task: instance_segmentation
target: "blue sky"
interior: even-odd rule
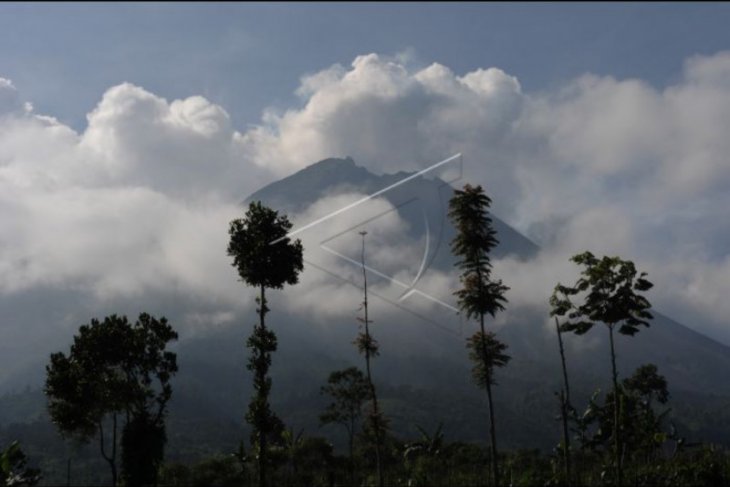
[[[0,246],[0,305],[10,317],[26,317],[0,326],[0,353],[36,348],[41,355],[91,316],[144,309],[167,314],[161,303],[176,303],[176,323],[185,331],[205,323],[231,322],[252,309],[225,254],[228,222],[239,215],[242,198],[265,185],[324,158],[352,156],[358,164],[378,173],[420,169],[460,151],[468,181],[483,185],[494,201],[493,212],[540,244],[543,250],[530,262],[496,261],[494,271],[510,285],[510,309],[528,306],[547,311],[547,299],[557,281],[571,282],[577,271],[567,258],[583,249],[632,259],[654,279],[651,301],[667,315],[730,344],[730,218],[730,136],[730,3],[584,4],[565,3],[444,4],[32,3],[0,3]],[[333,284],[306,270],[302,284],[286,295],[292,312],[324,313],[323,323],[347,315],[358,290]],[[433,274],[422,281],[431,295],[448,301],[459,281],[454,274]],[[404,245],[399,254],[381,252],[383,270],[396,275],[405,258],[422,252]],[[290,217],[297,222],[310,221],[342,200],[319,202]],[[398,242],[398,221],[382,233]],[[43,336],[47,350],[34,341]],[[6,351],[1,344],[19,343]]]
[[[585,72],[622,78],[637,77],[661,88],[675,80],[686,57],[696,54],[710,54],[728,47],[729,4],[705,3],[600,4],[562,3],[419,4],[411,3],[320,4],[316,3],[237,4],[225,3],[4,3],[0,7],[0,75],[12,80],[41,112],[51,114],[79,129],[85,125],[85,116],[108,87],[127,80],[169,99],[201,94],[227,108],[238,128],[258,121],[265,106],[285,107],[297,101],[293,94],[301,76],[338,63],[349,63],[356,55],[372,52],[393,55],[409,51],[417,64],[443,63],[460,75],[479,67],[497,66],[518,78],[526,91],[547,90]]]

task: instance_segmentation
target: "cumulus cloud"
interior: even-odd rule
[[[0,293],[18,299],[41,290],[56,289],[78,293],[76,299],[108,303],[129,299],[148,299],[150,295],[177,295],[203,305],[223,308],[218,314],[241,308],[247,292],[235,284],[236,275],[225,254],[228,222],[240,214],[239,201],[267,180],[266,170],[244,163],[241,134],[232,129],[227,111],[199,96],[170,102],[128,82],[109,89],[88,116],[88,127],[80,134],[50,116],[35,114],[8,80],[0,80],[0,206]],[[6,327],[2,333],[13,333]]]
[[[701,327],[719,337],[730,338],[722,326],[727,304],[721,297],[730,291],[730,277],[725,264],[730,246],[730,220],[726,215],[730,202],[730,167],[727,162],[730,144],[726,129],[730,120],[730,53],[688,58],[680,81],[661,90],[643,81],[586,74],[557,89],[542,93],[523,93],[517,79],[494,67],[459,75],[439,63],[412,71],[405,62],[373,54],[357,57],[349,67],[338,65],[304,77],[298,91],[303,107],[265,115],[261,125],[244,134],[248,154],[258,165],[273,166],[283,175],[325,156],[350,155],[375,172],[420,168],[458,151],[465,155],[467,179],[483,184],[493,198],[495,212],[543,244],[545,255],[564,261],[572,254],[589,248],[598,254],[618,254],[632,259],[657,278],[657,286],[652,295],[659,306],[674,310],[680,302],[690,325]],[[542,300],[557,280],[552,276],[544,276]],[[537,298],[513,285],[513,294],[523,292],[526,301]],[[566,264],[552,265],[543,256],[540,265],[552,269]],[[530,277],[523,289],[532,289]]]
[[[3,116],[21,111],[27,107],[21,101],[17,90],[11,80],[0,77],[0,116]]]
[[[460,77],[443,65],[435,64],[412,74],[402,63],[374,54],[356,57],[349,69],[337,65],[304,78],[298,91],[304,102],[302,109],[291,109],[281,113],[267,112],[261,125],[247,132],[244,136],[248,156],[258,165],[274,168],[285,175],[323,158],[348,155],[375,172],[391,172],[420,169],[461,151],[480,163],[488,162],[505,189],[510,187],[511,171],[505,170],[508,162],[503,155],[511,127],[519,115],[523,98],[519,82],[498,68],[480,69]]]
[[[571,281],[576,271],[567,257],[584,249],[631,258],[657,282],[651,296],[657,306],[716,337],[730,339],[723,325],[730,312],[729,193],[730,53],[687,59],[680,81],[661,90],[642,81],[587,74],[547,93],[524,93],[517,78],[493,66],[460,74],[439,63],[415,70],[402,60],[374,54],[359,56],[348,66],[336,65],[303,77],[297,93],[302,104],[281,112],[266,110],[259,124],[245,131],[237,131],[225,109],[199,96],[170,101],[128,82],[110,88],[88,115],[88,126],[79,133],[48,115],[36,114],[9,80],[0,80],[0,293],[4,300],[51,288],[70,290],[97,304],[173,293],[189,304],[180,317],[191,326],[226,323],[251,300],[225,255],[227,221],[240,215],[239,201],[262,185],[327,157],[348,155],[375,173],[420,169],[457,152],[464,153],[466,180],[484,185],[494,201],[494,212],[540,242],[544,251],[530,262],[507,259],[495,263],[495,273],[511,287],[508,297],[513,306],[546,310],[547,298],[557,280]],[[405,231],[395,212],[369,234],[369,258],[401,281],[408,282],[418,267],[423,243]],[[351,314],[359,293],[313,268],[306,268],[301,285],[287,291],[287,307],[313,314]],[[457,281],[453,272],[431,272],[423,275],[418,288],[435,296],[450,296]],[[356,281],[359,269],[326,252],[326,262]],[[320,202],[292,217],[301,223],[341,200]],[[373,291],[398,297],[392,282],[373,282]],[[387,211],[385,200],[374,200],[369,211]],[[357,242],[340,240],[341,250],[356,248]],[[333,222],[325,229],[334,234],[343,222]],[[318,250],[318,241],[304,246]]]

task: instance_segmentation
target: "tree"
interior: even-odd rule
[[[164,423],[154,420],[146,410],[131,417],[124,427],[122,437],[122,477],[126,486],[156,485],[159,471],[164,457],[164,447],[167,440]]]
[[[321,388],[321,393],[329,395],[333,400],[326,408],[324,413],[319,417],[322,424],[336,423],[341,425],[346,429],[348,437],[350,484],[355,486],[353,446],[357,421],[361,418],[362,405],[370,396],[370,385],[362,372],[357,367],[350,367],[340,371],[335,371],[330,374],[327,385]]]
[[[636,452],[647,466],[650,462],[652,455],[664,442],[677,435],[663,431],[663,422],[670,409],[657,414],[652,404],[654,400],[665,405],[669,397],[666,380],[658,374],[656,366],[652,364],[646,364],[638,368],[632,376],[623,380],[618,390],[618,401],[615,401],[614,392],[609,390],[602,405],[597,402],[597,393],[591,398],[585,417],[587,423],[597,423],[597,428],[588,438],[587,445],[592,449],[606,445],[609,450],[612,445],[612,436],[617,418],[624,452]],[[619,405],[618,415],[615,414],[615,404]]]
[[[372,437],[375,448],[376,467],[379,487],[384,487],[384,477],[382,463],[382,445],[388,422],[379,409],[376,391],[371,372],[371,359],[379,354],[377,342],[370,333],[369,326],[372,321],[368,319],[367,271],[365,263],[365,235],[368,233],[364,231],[359,233],[362,237],[362,247],[361,260],[363,275],[363,287],[364,297],[362,305],[364,316],[356,318],[363,325],[364,332],[359,333],[354,343],[359,351],[365,357],[367,382],[369,386],[372,405],[368,415],[364,430],[366,438]]]
[[[669,398],[669,393],[667,387],[667,381],[662,375],[658,374],[658,370],[656,364],[644,364],[638,368],[629,378],[624,379],[623,383],[626,390],[634,393],[641,398],[643,403],[648,407],[651,407],[654,400],[662,404],[666,404]]]
[[[669,413],[669,408],[657,415],[654,410],[654,401],[664,405],[669,401],[669,395],[666,378],[659,374],[656,364],[644,364],[635,370],[633,375],[623,380],[623,388],[627,401],[631,407],[626,409],[634,413],[628,417],[628,424],[625,430],[630,434],[630,444],[632,448],[643,452],[647,464],[649,463],[651,455],[661,443],[670,436],[662,431],[662,423],[665,416]]]
[[[48,365],[45,388],[50,416],[62,434],[72,436],[87,442],[98,432],[102,457],[110,464],[113,485],[117,484],[117,436],[118,416],[124,414],[125,422],[123,434],[123,473],[126,483],[134,482],[153,483],[163,458],[164,441],[164,420],[167,404],[173,392],[169,380],[177,371],[176,354],[165,350],[168,342],[177,339],[177,334],[163,317],[159,320],[143,312],[132,326],[125,316],[110,315],[100,322],[97,318],[80,327],[67,357],[61,352],[52,354]],[[157,449],[135,455],[134,450],[148,448],[149,436],[136,434],[142,421],[157,432]],[[110,420],[112,430],[111,451],[107,452],[104,427]],[[136,474],[144,472],[141,477]]]
[[[265,289],[282,289],[285,283],[291,285],[298,283],[298,275],[303,269],[301,240],[291,242],[287,235],[292,226],[287,217],[257,202],[251,202],[244,218],[231,221],[229,227],[230,240],[227,251],[243,282],[260,290],[257,300],[259,320],[246,344],[251,353],[247,367],[254,372],[254,386],[255,394],[250,403],[246,419],[253,427],[251,442],[257,450],[259,486],[266,487],[267,449],[268,440],[279,435],[283,429],[283,423],[271,410],[268,400],[271,387],[271,378],[267,375],[271,364],[271,355],[277,348],[276,334],[265,326],[265,316],[269,310],[265,294]]]
[[[571,473],[571,459],[569,426],[568,425],[569,415],[575,416],[575,411],[570,400],[570,391],[564,347],[563,345],[562,332],[558,319],[555,317],[556,332],[557,334],[563,379],[563,387],[559,394],[561,419],[563,430],[563,436],[562,447],[563,451],[564,473],[566,482],[570,484],[572,480]]]
[[[136,357],[125,365],[126,376],[139,386],[132,389],[132,401],[122,435],[122,474],[126,485],[147,485],[156,483],[158,472],[162,464],[166,439],[165,418],[167,411],[167,405],[172,395],[171,378],[177,371],[177,362],[175,353],[166,350],[167,343],[179,337],[164,317],[158,320],[147,313],[142,313],[131,330],[131,356]]]
[[[576,264],[584,267],[579,278],[573,286],[557,285],[551,301],[554,316],[568,316],[561,329],[581,335],[587,333],[598,321],[605,325],[609,334],[613,389],[614,415],[613,427],[615,480],[618,485],[622,484],[622,466],[623,448],[619,423],[619,388],[614,339],[614,331],[617,327],[619,334],[632,336],[639,332],[640,326],[649,326],[649,320],[653,318],[649,310],[652,304],[640,293],[648,290],[654,285],[645,278],[646,272],[638,273],[633,262],[606,256],[598,260],[591,252],[586,251],[571,258]],[[573,304],[573,298],[578,295],[583,299],[580,305]]]
[[[484,192],[481,186],[473,187],[467,183],[462,190],[456,190],[449,203],[449,215],[458,233],[451,243],[452,253],[460,259],[455,264],[462,272],[460,280],[463,287],[454,293],[457,297],[459,307],[468,319],[479,318],[480,331],[468,340],[467,345],[470,350],[470,357],[478,363],[477,383],[486,388],[489,406],[491,457],[491,470],[495,485],[499,485],[499,471],[492,391],[492,381],[493,368],[504,366],[510,358],[499,359],[506,347],[493,336],[486,333],[484,322],[487,314],[494,318],[497,312],[504,310],[504,305],[507,301],[504,295],[509,288],[503,284],[501,280],[492,279],[491,275],[492,269],[490,252],[498,243],[489,212],[491,200]],[[479,352],[474,353],[474,347],[478,348]]]
[[[41,480],[41,475],[38,469],[28,467],[27,457],[20,447],[18,442],[14,441],[6,448],[0,452],[0,486],[32,486],[37,484]]]
[[[403,447],[403,458],[405,466],[409,474],[409,484],[414,483],[417,485],[429,485],[433,484],[434,473],[438,474],[443,467],[442,462],[439,461],[445,446],[444,435],[442,431],[443,423],[440,422],[433,434],[429,434],[426,430],[416,424],[416,427],[420,434],[420,439],[407,443]]]

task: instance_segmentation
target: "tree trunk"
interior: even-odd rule
[[[623,485],[621,458],[621,447],[619,421],[619,395],[618,378],[616,364],[615,352],[613,332],[613,326],[609,325],[610,348],[611,352],[614,408],[614,459],[616,474],[616,485]]]
[[[564,390],[561,390],[560,395],[560,401],[563,432],[563,447],[565,478],[566,485],[571,485],[571,469],[569,439],[568,418],[567,403]]]
[[[267,459],[267,443],[266,432],[261,430],[261,425],[258,425],[259,429],[259,452],[258,459],[259,487],[266,487]],[[265,330],[265,318],[266,308],[265,287],[261,284],[260,291],[260,306],[259,310],[260,320],[260,326],[262,330]],[[265,371],[261,370],[257,370],[255,374],[259,375],[260,383],[263,384],[265,380]],[[261,354],[268,353],[264,350],[260,350]],[[268,402],[267,397],[264,401]]]
[[[375,446],[376,460],[376,465],[379,487],[384,487],[384,481],[381,462],[381,444],[380,429],[381,429],[377,396],[374,384],[371,377],[370,362],[369,352],[366,350],[366,365],[368,381],[370,387],[373,406],[373,426],[376,442]],[[369,334],[367,330],[367,322],[366,324],[366,337],[369,342]],[[367,310],[365,314],[367,321]]]
[[[353,442],[354,430],[354,423],[350,432],[349,433],[348,443],[349,451],[349,463],[350,485],[355,487],[354,466]]]
[[[371,392],[371,396],[373,404],[373,425],[376,443],[375,445],[376,461],[376,465],[379,487],[384,487],[384,479],[381,461],[381,452],[380,421],[376,390],[371,376],[370,359],[370,350],[368,345],[365,351],[367,379]],[[367,286],[367,279],[365,263],[365,254],[364,233],[363,238],[362,254],[361,258],[363,270],[364,284],[364,299],[363,303],[366,343],[370,344],[368,309]]]
[[[100,437],[100,448],[102,456],[108,463],[110,466],[112,477],[112,487],[116,487],[117,483],[116,453],[116,448],[117,424],[116,413],[113,413],[113,424],[112,447],[111,457],[106,454],[104,438],[103,426],[101,421],[99,421],[98,425]]]
[[[564,392],[561,390],[561,411],[563,426],[564,465],[565,470],[566,482],[569,486],[571,483],[571,464],[570,439],[568,425],[568,410],[570,406],[570,398],[568,376],[561,331],[557,317],[555,317],[555,321],[560,353],[564,384]]]
[[[496,439],[494,412],[491,387],[491,374],[490,365],[487,360],[487,353],[486,344],[484,340],[485,335],[484,320],[484,315],[480,314],[480,320],[481,336],[482,354],[486,376],[486,387],[488,399],[490,425],[491,459],[491,466],[492,476],[494,480],[494,485],[498,487],[500,482],[498,460],[498,453]]]

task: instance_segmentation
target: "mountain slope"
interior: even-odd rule
[[[397,184],[414,173],[403,172],[376,175],[357,165],[351,158],[341,159],[331,158],[318,162],[283,179],[268,185],[246,198],[244,202],[260,201],[269,206],[287,213],[298,212],[326,196],[355,192],[368,195]],[[399,215],[408,222],[414,231],[421,229],[424,212],[431,229],[439,229],[433,232],[434,239],[438,238],[438,244],[448,244],[455,234],[446,214],[449,200],[454,190],[439,178],[431,179],[420,176],[402,185],[385,192],[381,196],[398,209]],[[499,236],[500,243],[493,253],[498,257],[513,255],[523,258],[533,257],[538,250],[537,245],[498,218],[493,216],[494,227]],[[445,259],[437,263],[438,268],[451,268],[454,259]],[[448,254],[448,245],[442,245],[444,254]]]
[[[486,405],[484,393],[473,385],[463,339],[476,328],[465,322],[462,334],[436,327],[408,313],[398,314],[395,323],[382,319],[387,302],[372,300],[373,331],[380,343],[381,354],[373,363],[373,373],[394,432],[402,438],[417,435],[416,425],[430,430],[443,420],[447,440],[487,441]],[[228,452],[249,435],[243,419],[251,388],[244,343],[254,317],[240,317],[233,326],[216,329],[181,342],[177,348],[180,371],[175,380],[170,413],[168,459],[190,461],[215,451]],[[672,396],[673,417],[681,432],[730,445],[730,415],[717,413],[730,404],[730,382],[724,378],[730,367],[730,349],[657,312],[651,326],[632,338],[618,337],[616,344],[622,378],[642,363],[653,362],[667,378]],[[320,428],[318,417],[326,402],[318,392],[332,370],[362,363],[351,344],[357,333],[357,302],[352,302],[352,311],[325,323],[305,313],[289,314],[276,305],[287,297],[287,291],[273,296],[269,321],[280,339],[273,363],[272,407],[290,427],[328,436],[337,446],[343,446],[343,436],[337,428]],[[509,345],[513,361],[498,373],[495,404],[501,443],[507,448],[525,447],[552,448],[560,436],[554,392],[560,388],[560,365],[554,330],[545,327],[546,317],[527,308],[499,330],[500,338]],[[267,186],[248,197],[245,202],[257,200],[289,214],[299,213],[323,197],[346,193],[371,194],[401,181],[408,173],[375,175],[348,159],[327,159]],[[452,270],[454,261],[448,246],[455,232],[445,215],[452,189],[440,180],[420,177],[383,195],[417,238],[426,225],[433,230],[429,265],[436,270]],[[611,380],[606,331],[600,325],[583,337],[567,337],[568,365],[576,408],[583,407],[591,393],[600,386],[605,392]],[[24,393],[0,397],[0,439],[10,439],[9,432],[22,441],[34,442],[33,425],[47,425],[40,393]],[[513,256],[528,261],[540,251],[535,244],[495,216],[494,221],[500,243],[494,256]],[[7,426],[15,421],[27,426]],[[508,285],[510,276],[500,276]]]
[[[653,325],[633,339],[621,339],[619,353],[625,355],[621,360],[629,364],[653,361],[664,366],[681,387],[691,390],[730,393],[730,385],[722,381],[723,370],[730,370],[730,348],[684,326],[660,313],[656,313]],[[351,192],[370,194],[387,187],[411,175],[406,173],[375,175],[348,159],[327,159],[314,164],[292,175],[265,187],[246,198],[245,202],[258,200],[284,212],[296,212],[311,205],[323,196]],[[420,207],[424,206],[431,228],[444,227],[440,235],[439,250],[433,261],[433,267],[440,270],[453,269],[454,259],[450,254],[448,244],[456,233],[446,214],[453,188],[440,180],[420,177],[393,191],[385,192],[382,196],[399,209],[398,214],[414,229],[423,229],[420,221],[422,213],[417,205],[403,205],[404,201],[418,197]],[[511,339],[510,345],[513,350],[524,348],[524,356],[539,357],[543,348],[543,338],[553,339],[551,334],[545,335],[542,325],[544,317],[530,315],[523,322],[508,326],[500,332]],[[525,259],[533,257],[539,250],[538,246],[497,217],[492,216],[500,243],[493,254],[497,258],[509,255]],[[605,339],[598,329],[588,335],[594,337],[598,344],[587,353],[592,354]],[[651,336],[651,347],[644,343],[643,336]],[[435,201],[423,202],[429,194]],[[510,276],[499,276],[508,282]]]

